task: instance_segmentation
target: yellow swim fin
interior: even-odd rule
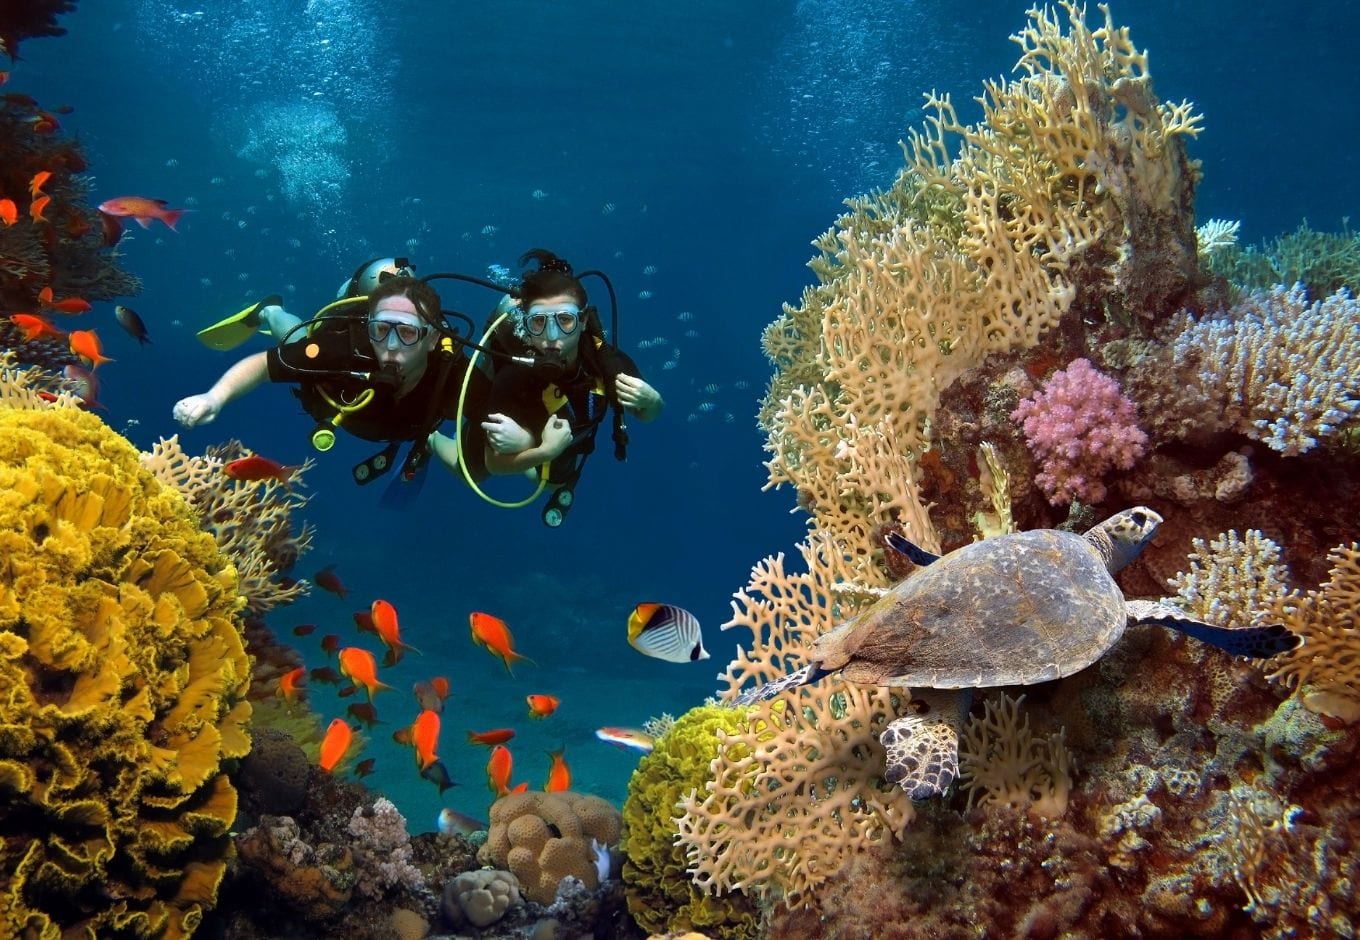
[[[277,295],[271,295],[197,332],[199,340],[212,349],[220,351],[228,351],[242,344],[258,332],[268,335],[267,327],[262,330],[259,312],[264,307],[274,305],[282,305],[282,298]]]

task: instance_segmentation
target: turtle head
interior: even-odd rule
[[[1138,506],[1123,511],[1105,520],[1085,533],[1084,537],[1093,544],[1105,562],[1108,570],[1113,574],[1137,558],[1147,543],[1151,541],[1164,517],[1148,507]]]

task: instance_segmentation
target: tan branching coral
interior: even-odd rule
[[[204,525],[214,536],[223,552],[236,563],[241,592],[249,609],[256,614],[293,602],[310,588],[307,582],[285,578],[299,556],[310,548],[312,533],[308,524],[295,533],[291,517],[307,503],[307,498],[295,489],[302,475],[311,465],[310,461],[299,469],[288,486],[275,480],[249,481],[231,479],[222,472],[223,464],[239,455],[239,445],[227,445],[222,454],[211,451],[202,457],[185,454],[176,436],[159,441],[143,457],[143,465],[167,485],[178,488]]]
[[[1297,689],[1302,703],[1312,711],[1348,722],[1360,721],[1360,542],[1337,546],[1329,553],[1330,577],[1318,589],[1300,593],[1296,591],[1277,599],[1267,611],[1267,617],[1283,623],[1304,637],[1304,645],[1271,661],[1274,668],[1269,676]]]
[[[1021,717],[1019,708],[1024,696],[1013,698],[1003,692],[997,702],[990,699],[984,703],[984,715],[969,719],[960,741],[960,783],[968,792],[968,806],[998,804],[1031,809],[1043,816],[1056,817],[1064,815],[1072,787],[1071,762],[1062,731],[1037,739],[1030,730],[1028,716]]]
[[[1265,611],[1288,591],[1290,572],[1282,562],[1280,546],[1256,529],[1248,529],[1243,537],[1232,529],[1207,543],[1198,536],[1192,540],[1193,551],[1187,557],[1191,570],[1176,574],[1167,584],[1177,591],[1171,602],[1205,622],[1230,627],[1243,627],[1259,624],[1265,616]]]
[[[695,884],[714,893],[737,890],[759,897],[784,900],[792,906],[811,900],[810,892],[857,853],[899,835],[914,815],[904,791],[883,781],[884,757],[876,737],[904,704],[887,689],[857,686],[834,677],[753,709],[747,733],[722,736],[707,792],[691,794],[683,803],[678,839],[686,848]],[[749,627],[756,638],[751,651],[741,650],[724,675],[732,691],[750,681],[765,682],[804,662],[812,641],[864,601],[832,590],[837,571],[843,578],[848,573],[829,536],[814,532],[803,550],[808,573],[786,573],[782,557],[765,560],[753,569],[750,585],[736,597],[731,625]]]

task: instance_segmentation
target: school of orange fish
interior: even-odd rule
[[[409,652],[421,652],[402,638],[398,610],[386,599],[377,599],[366,609],[352,615],[357,633],[375,635],[385,649],[381,663],[374,653],[358,645],[345,645],[340,633],[322,635],[319,646],[337,665],[312,668],[298,667],[280,677],[277,692],[289,705],[300,698],[308,681],[339,686],[340,697],[350,697],[362,689],[367,700],[348,705],[345,717],[335,717],[328,725],[321,744],[319,766],[332,773],[352,754],[358,723],[370,728],[379,721],[375,700],[377,693],[394,689],[378,677],[379,669],[395,666]],[[441,794],[455,784],[439,756],[442,708],[450,693],[449,679],[439,676],[414,683],[412,692],[418,710],[412,721],[392,734],[395,742],[412,748],[420,776],[438,786]],[[467,730],[467,744],[491,748],[486,770],[488,787],[495,797],[528,790],[528,781],[512,783],[513,757],[507,744],[516,734],[512,728],[499,728],[482,731]],[[532,660],[515,650],[512,633],[503,620],[484,612],[471,612],[469,619],[472,641],[500,659],[513,677],[512,663]],[[286,479],[294,468],[285,468],[257,455],[241,468],[228,464],[224,472],[236,479]],[[572,777],[562,749],[550,752],[550,764],[544,788],[548,792],[568,790]],[[548,719],[561,704],[557,696],[536,693],[525,696],[529,718]],[[331,565],[315,573],[314,582],[344,600],[349,592]],[[292,630],[296,637],[311,636],[316,629],[316,624],[300,624]],[[362,777],[373,770],[372,757],[356,764],[353,772]]]

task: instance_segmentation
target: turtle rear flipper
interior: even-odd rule
[[[1256,658],[1268,658],[1296,648],[1302,644],[1303,638],[1280,624],[1242,628],[1226,628],[1205,623],[1172,606],[1149,601],[1126,601],[1130,625],[1160,625],[1176,630],[1235,655]]]
[[[885,780],[900,786],[912,800],[924,800],[943,794],[958,776],[958,742],[963,719],[971,701],[971,692],[931,691],[913,697],[912,706],[923,705],[925,709],[898,718],[888,724],[878,738],[886,752]]]

